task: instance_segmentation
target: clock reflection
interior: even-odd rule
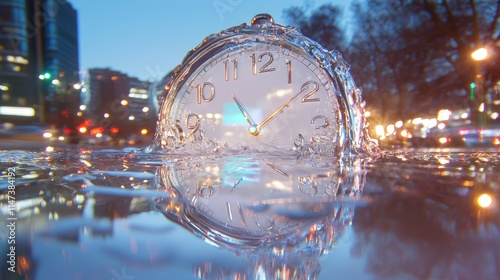
[[[345,228],[351,225],[356,204],[360,203],[365,177],[362,160],[337,162],[324,160],[278,160],[271,158],[252,159],[241,157],[232,157],[215,161],[209,160],[185,161],[163,166],[158,169],[157,176],[159,187],[164,188],[171,194],[169,198],[157,200],[157,205],[168,218],[178,223],[210,244],[227,249],[238,255],[246,256],[252,265],[243,270],[226,267],[208,261],[195,267],[195,272],[199,279],[211,279],[216,275],[230,275],[236,279],[245,279],[251,276],[261,275],[265,279],[288,279],[292,275],[301,279],[313,279],[319,274],[320,268],[318,258],[331,250]]]

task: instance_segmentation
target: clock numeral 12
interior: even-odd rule
[[[256,56],[255,53],[250,56],[252,60],[252,74],[255,75],[257,74],[257,62],[261,62],[266,55],[268,57],[268,61],[259,69],[258,73],[270,72],[275,71],[275,68],[266,68],[271,65],[274,60],[274,59],[273,55],[269,52],[263,52],[256,60]]]

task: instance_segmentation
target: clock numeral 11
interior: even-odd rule
[[[236,202],[237,209],[242,223],[246,226],[247,226],[243,212],[243,210],[239,202]],[[229,221],[233,221],[233,217],[231,204],[230,202],[226,202],[227,216],[228,214]]]
[[[225,67],[225,81],[228,81],[229,79],[229,74],[230,62],[233,62],[233,80],[236,80],[238,75],[237,70],[238,63],[237,59],[229,60],[224,61]]]

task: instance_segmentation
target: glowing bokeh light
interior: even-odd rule
[[[487,208],[491,206],[493,201],[490,195],[486,194],[481,194],[477,199],[477,203],[480,207],[485,208]]]

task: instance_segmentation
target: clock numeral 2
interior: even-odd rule
[[[224,60],[225,68],[225,81],[228,81],[229,79],[229,74],[230,62],[233,62],[233,80],[236,80],[238,75],[237,74],[237,69],[238,63],[237,59],[229,60],[229,59],[225,61]]]
[[[197,103],[200,104],[201,104],[202,101],[207,102],[209,102],[214,98],[215,92],[214,86],[210,83],[208,82],[204,82],[206,83],[196,85],[195,87],[197,90]],[[208,86],[210,94],[208,97],[209,98],[205,97],[205,88],[207,88]]]
[[[266,68],[271,65],[274,60],[274,59],[273,55],[269,52],[265,52],[258,56],[257,61],[256,60],[256,55],[254,54],[251,55],[252,61],[252,74],[255,75],[257,74],[257,62],[262,62],[262,61],[264,57],[268,57],[268,61],[259,69],[258,73],[270,72],[275,71],[275,68]]]
[[[314,81],[308,81],[302,85],[302,90],[303,90],[308,86],[311,84],[315,85],[313,87],[301,100],[302,103],[311,102],[318,102],[321,100],[318,98],[313,98],[311,97],[319,91],[319,85]]]

